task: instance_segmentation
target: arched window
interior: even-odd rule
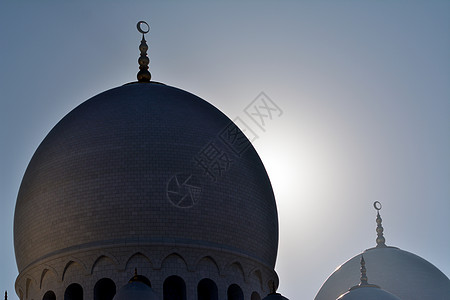
[[[51,291],[48,291],[44,294],[43,299],[44,300],[56,300],[56,296],[54,292],[50,290]]]
[[[94,300],[112,300],[114,296],[116,293],[116,286],[113,280],[112,280],[108,278],[104,278],[97,281],[97,282],[94,287]]]
[[[260,295],[256,292],[253,292],[251,295],[251,300],[261,300],[261,299]]]
[[[230,285],[227,291],[227,299],[230,300],[243,300],[244,298],[242,289],[236,284],[231,284],[233,285]]]
[[[174,275],[169,277],[164,281],[163,288],[163,295],[164,295],[163,299],[166,300],[186,300],[186,287],[185,283],[183,279],[179,277]]]
[[[80,284],[74,283],[72,284],[70,284],[66,289],[64,295],[64,300],[83,300],[83,289]]]
[[[214,281],[208,278],[205,278],[200,281],[197,287],[198,300],[218,300],[218,290],[217,286]]]

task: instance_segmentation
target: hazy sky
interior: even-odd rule
[[[412,252],[426,259],[450,277],[450,1],[276,1],[183,2],[117,1],[72,4],[65,1],[15,2],[0,0],[0,119],[1,123],[0,182],[1,199],[0,206],[0,290],[8,290],[11,299],[16,299],[14,284],[17,274],[13,244],[13,213],[20,182],[31,156],[45,136],[62,117],[85,100],[103,91],[135,80],[140,36],[135,27],[136,21],[147,20],[151,27],[149,42],[150,69],[154,80],[187,90],[212,103],[231,118],[245,117],[244,108],[263,90],[284,112],[269,123],[266,132],[257,131],[259,138],[254,143],[269,173],[277,199],[280,228],[279,252],[276,269],[280,278],[280,292],[290,299],[312,299],[322,284],[338,265],[367,248],[375,246],[375,211],[371,204],[378,199],[383,205],[382,214],[387,244]]]

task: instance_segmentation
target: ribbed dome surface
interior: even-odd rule
[[[389,292],[402,299],[416,300],[423,299],[431,299],[440,300],[449,299],[450,291],[450,281],[442,272],[429,262],[414,254],[394,247],[388,247],[384,248],[372,248],[364,251],[364,257],[367,270],[367,274],[369,282],[378,285],[384,290]],[[360,261],[361,253],[342,265],[334,272],[330,276],[322,286],[314,300],[335,299],[346,292],[360,280]]]
[[[85,248],[134,243],[145,245],[186,245],[227,250],[253,258],[273,268],[276,259],[278,239],[278,219],[272,188],[263,164],[253,147],[241,151],[247,140],[234,140],[226,129],[232,123],[225,115],[208,103],[194,95],[176,88],[154,83],[143,84],[135,83],[109,90],[90,99],[73,110],[56,125],[37,149],[24,175],[16,204],[14,227],[15,252],[19,271],[45,257]],[[209,172],[204,168],[209,163]]]

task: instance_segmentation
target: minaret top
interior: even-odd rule
[[[149,59],[147,55],[148,46],[145,39],[144,35],[148,33],[150,29],[149,24],[144,21],[139,21],[137,24],[137,29],[141,34],[142,32],[142,38],[141,43],[139,47],[140,52],[140,56],[138,60],[139,66],[140,71],[137,74],[138,83],[139,82],[150,82],[151,76],[150,72],[148,71]]]
[[[376,220],[377,226],[376,230],[377,234],[376,242],[377,244],[377,248],[387,247],[385,243],[385,239],[383,233],[384,230],[382,226],[382,219],[379,213],[382,207],[381,203],[379,201],[375,201],[373,205],[374,207],[377,211],[377,216]]]

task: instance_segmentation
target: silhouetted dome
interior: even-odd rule
[[[112,89],[95,96],[74,109],[55,126],[37,149],[22,180],[15,211],[14,236],[16,257],[19,273],[28,266],[49,256],[87,248],[130,244],[201,247],[226,251],[251,258],[273,268],[276,260],[278,237],[278,223],[276,206],[270,182],[262,162],[252,146],[242,150],[249,140],[234,140],[227,130],[233,123],[215,107],[194,95],[179,89],[155,83],[135,83]],[[208,173],[203,167],[208,163],[207,159],[215,160]]]
[[[160,298],[156,292],[150,287],[146,284],[142,282],[138,281],[133,281],[120,288],[112,300],[159,300]]]
[[[450,294],[450,281],[442,272],[429,262],[414,254],[394,247],[381,247],[379,248],[372,248],[363,252],[367,268],[370,272],[370,281],[379,285],[382,289],[391,293],[402,299],[414,300],[433,299],[447,299]],[[361,254],[358,254],[335,270],[324,283],[315,298],[315,300],[335,299],[350,289],[355,283],[359,281],[359,267]]]
[[[400,300],[400,298],[382,289],[375,287],[365,286],[367,287],[362,287],[354,289],[350,291],[349,291],[337,298],[337,300]]]

